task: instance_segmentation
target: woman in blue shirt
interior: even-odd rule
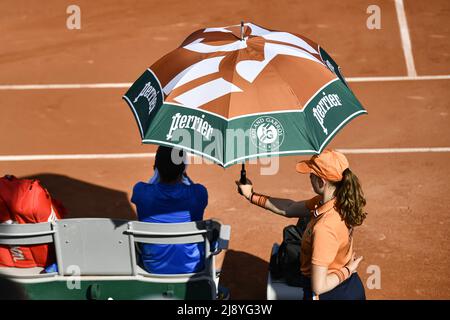
[[[136,206],[139,221],[154,223],[179,223],[203,220],[204,211],[208,203],[208,194],[206,188],[200,184],[193,183],[185,174],[184,154],[181,150],[160,146],[157,151],[154,164],[155,176],[150,183],[138,182],[133,189],[132,201]],[[169,245],[157,244],[141,244],[141,257],[144,268],[150,273],[165,274],[176,274],[191,273],[199,271],[204,268],[204,243],[196,243],[192,244],[173,244]]]

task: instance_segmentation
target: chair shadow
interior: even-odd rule
[[[231,300],[266,300],[267,297],[266,292],[268,270],[269,264],[260,258],[252,255],[245,252],[232,250],[227,250],[222,268],[222,273],[220,277],[220,284],[226,287],[230,290],[230,294]]]
[[[67,216],[64,218],[107,218],[116,219],[137,220],[136,215],[125,192],[112,189],[93,184],[62,175],[47,173],[21,177],[27,179],[38,179],[41,183],[49,192],[52,197],[60,201],[64,205],[67,210]]]
[[[64,218],[108,218],[115,219],[136,220],[137,216],[125,192],[104,187],[86,182],[63,175],[47,173],[39,174],[21,177],[27,179],[37,179],[48,190],[52,197],[62,202],[67,210],[67,216]],[[244,252],[232,250],[227,250],[222,269],[222,274],[220,278],[220,283],[231,291],[231,300],[266,300],[266,291],[268,263],[260,258]]]

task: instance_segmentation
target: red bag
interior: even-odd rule
[[[16,223],[20,224],[29,223],[36,223],[52,221],[63,218],[66,214],[66,210],[60,202],[52,198],[46,189],[42,186],[38,180],[23,179],[19,179],[13,176],[4,176],[0,181],[0,223]],[[44,244],[42,245],[18,246],[0,246],[0,267],[17,267],[22,268],[41,267],[45,267],[55,262],[54,247],[51,245]]]

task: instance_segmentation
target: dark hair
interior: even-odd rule
[[[363,211],[363,208],[366,204],[362,188],[358,178],[350,169],[346,169],[343,173],[343,177],[341,181],[336,183],[332,183],[336,186],[335,194],[336,200],[335,206],[341,217],[349,228],[361,225],[366,217],[368,212]]]
[[[167,182],[172,182],[178,179],[183,173],[185,169],[184,157],[185,157],[183,150],[173,148],[164,146],[160,146],[156,153],[154,166],[158,171],[162,181]]]

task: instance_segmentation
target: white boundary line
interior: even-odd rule
[[[360,110],[356,112],[355,112],[347,117],[347,118],[340,123],[338,127],[335,128],[325,140],[322,144],[319,149],[319,153],[321,153],[323,149],[328,143],[329,140],[335,137],[335,134],[345,125],[351,120],[358,116],[359,115],[367,114],[369,113],[365,110]]]
[[[415,68],[409,32],[404,6],[403,0],[395,0],[395,6],[399,25],[402,44],[404,54],[406,62],[407,72],[408,76],[413,77],[418,76]]]
[[[156,153],[119,153],[115,154],[73,154],[57,155],[59,154],[51,155],[18,155],[4,156],[0,156],[0,161],[30,161],[53,160],[80,160],[103,159],[122,159],[139,158],[143,158],[154,157]]]
[[[346,81],[349,82],[374,82],[397,81],[415,81],[438,80],[448,80],[450,79],[450,75],[429,75],[425,76],[395,76],[373,77],[357,77],[347,78]]]
[[[124,88],[128,89],[133,83],[93,83],[91,84],[34,84],[12,85],[0,85],[0,90],[6,91],[7,90],[44,90],[67,89],[107,89]],[[423,76],[389,76],[367,77],[354,77],[344,78],[348,82],[374,82],[397,81],[417,81],[440,80],[450,80],[450,75],[425,75]]]
[[[58,89],[99,89],[122,88],[129,88],[133,83],[92,83],[90,84],[34,84],[12,85],[0,85],[0,90],[37,90]]]
[[[404,6],[403,0],[395,0],[395,5],[405,59],[406,60],[407,72],[408,76],[389,76],[367,77],[351,77],[344,79],[348,82],[372,82],[395,81],[410,81],[433,80],[446,80],[450,79],[450,75],[432,75],[418,76],[415,68],[409,31]],[[129,88],[133,83],[104,83],[82,84],[34,84],[12,85],[0,85],[0,90],[40,90],[63,89],[102,89],[125,88]],[[149,68],[146,69],[153,73]]]
[[[16,155],[0,156],[0,162],[29,161],[63,160],[82,160],[105,159],[122,159],[145,158],[151,158],[155,157],[155,153],[118,153],[116,154],[76,154],[54,155]],[[346,154],[385,154],[408,153],[446,153],[450,152],[450,147],[431,147],[427,148],[377,148],[355,149],[335,149]],[[191,154],[190,154],[190,156],[196,156]]]
[[[405,153],[445,153],[450,152],[450,147],[430,147],[428,148],[378,148],[356,149],[335,149],[341,152],[347,154],[382,154]]]

